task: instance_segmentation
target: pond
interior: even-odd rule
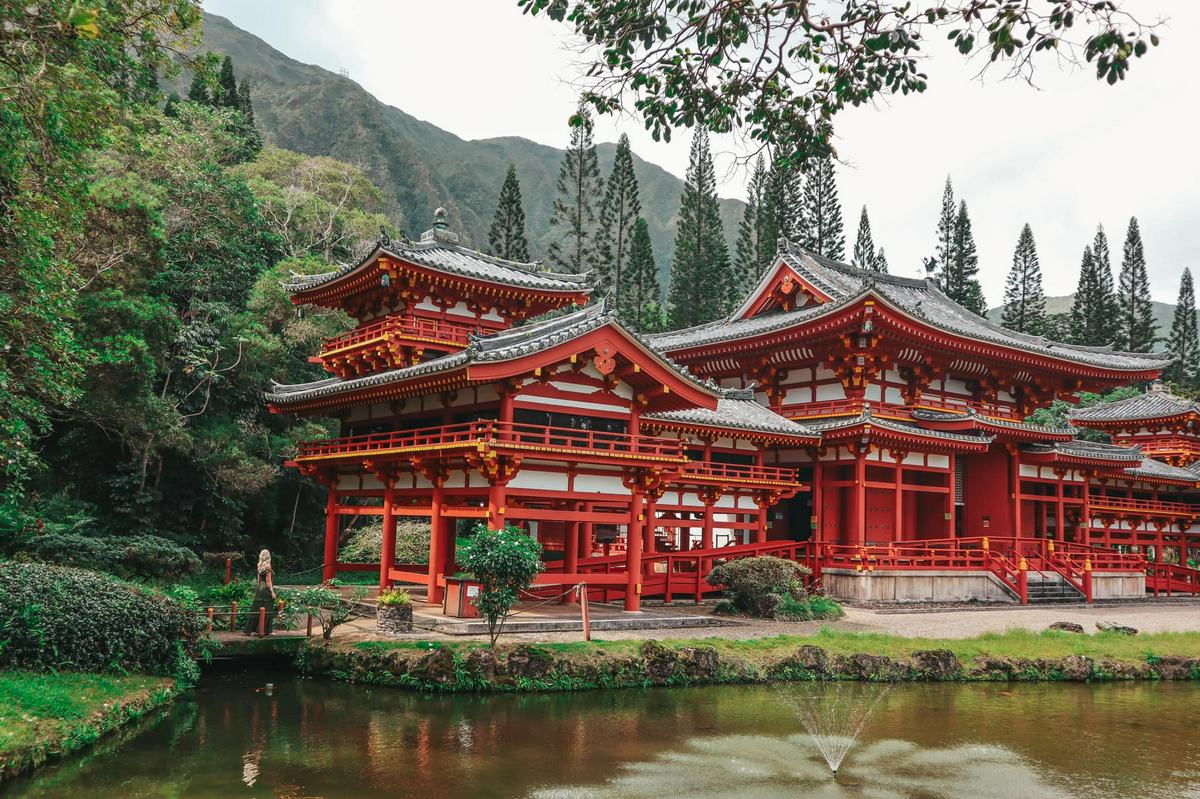
[[[1200,797],[1200,738],[1195,729],[1200,687],[1190,684],[903,685],[885,689],[850,687],[849,701],[868,699],[875,706],[835,780],[812,738],[801,728],[794,704],[809,701],[812,686],[657,689],[538,695],[420,696],[398,690],[313,681],[259,671],[207,674],[193,695],[94,748],[5,787],[9,797],[35,797],[330,797],[533,797],[537,799],[598,797],[873,797],[1037,799],[1056,797]]]

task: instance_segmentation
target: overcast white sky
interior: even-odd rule
[[[1161,46],[1137,63],[1126,81],[1113,88],[1095,80],[1090,70],[1059,69],[1047,60],[1036,76],[1038,88],[992,75],[975,81],[977,67],[939,44],[926,65],[931,87],[923,96],[899,97],[876,108],[851,109],[838,118],[839,186],[850,249],[862,204],[868,207],[877,244],[886,247],[893,274],[922,275],[921,258],[931,254],[942,186],[947,174],[970,207],[988,303],[999,304],[1017,235],[1026,220],[1033,225],[1048,295],[1073,292],[1082,250],[1102,222],[1118,259],[1129,216],[1136,215],[1141,223],[1155,299],[1174,302],[1182,267],[1200,268],[1200,95],[1191,41],[1200,34],[1200,3],[1189,0],[1125,0],[1126,9],[1145,19],[1165,18]],[[514,0],[206,0],[205,9],[225,16],[293,58],[335,70],[342,68],[379,99],[467,139],[514,135],[561,147],[569,136],[566,121],[575,105],[576,56],[567,48],[566,29],[547,20],[523,18]],[[614,142],[621,131],[629,134],[636,153],[682,177],[686,168],[689,133],[683,130],[672,143],[655,143],[633,118],[599,120],[597,140]],[[720,191],[724,196],[744,197],[744,171],[727,169]],[[736,153],[736,141],[727,138],[716,143],[728,167]]]

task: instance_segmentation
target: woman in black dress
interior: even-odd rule
[[[273,585],[271,559],[268,549],[263,549],[260,553],[257,569],[257,581],[256,592],[251,607],[245,630],[247,635],[253,635],[258,632],[260,612],[262,608],[266,608],[264,633],[268,635],[272,633],[275,612],[276,596]]]

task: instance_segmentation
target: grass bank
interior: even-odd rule
[[[825,630],[811,636],[782,636],[742,640],[715,638],[656,641],[625,640],[500,646],[495,652],[480,642],[371,641],[348,645],[309,644],[301,650],[297,660],[303,674],[431,691],[524,691],[812,680],[941,681],[1200,679],[1200,633],[1163,633],[1130,637],[1116,632],[1084,634],[1014,630],[966,639],[929,639]]]
[[[175,695],[174,680],[164,677],[61,672],[57,674],[7,671],[0,673],[0,780],[39,765],[51,758],[73,751],[89,744],[125,723],[169,702]]]

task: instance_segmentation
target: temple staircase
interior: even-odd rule
[[[1082,591],[1055,572],[1040,572],[1030,571],[1028,575],[1027,594],[1029,604],[1056,604],[1085,602],[1085,597]]]

